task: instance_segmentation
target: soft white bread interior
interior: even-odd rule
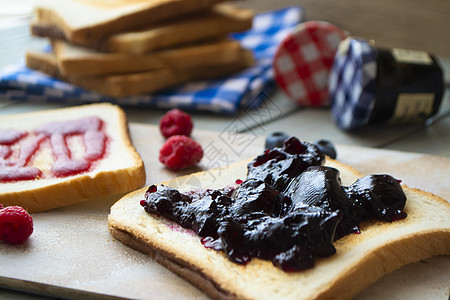
[[[62,74],[58,66],[58,62],[56,56],[52,52],[38,51],[33,51],[31,50],[26,52],[25,59],[27,67],[44,73],[52,77],[58,78],[63,80],[67,80]]]
[[[192,80],[216,78],[221,76],[225,76],[236,72],[254,64],[253,54],[248,50],[240,48],[236,50],[235,55],[225,56],[223,60],[214,60],[212,56],[206,57],[204,61],[197,59],[199,66],[193,66],[189,64],[194,62],[187,62],[183,68],[172,68],[168,67],[142,72],[122,74],[113,74],[92,76],[80,75],[64,75],[59,68],[57,60],[53,53],[46,53],[42,51],[28,51],[26,55],[26,65],[32,69],[38,70],[89,90],[106,95],[117,97],[122,97],[158,91],[164,88]],[[197,57],[201,56],[202,52],[191,51],[192,57]],[[167,56],[170,60],[171,55],[168,51]]]
[[[404,265],[435,255],[450,255],[450,204],[445,200],[423,191],[403,186],[407,199],[405,210],[409,217],[390,223],[379,221],[368,221],[361,224],[361,234],[352,234],[344,237],[335,242],[337,253],[327,258],[318,259],[314,268],[299,272],[287,273],[273,266],[272,262],[255,259],[245,266],[230,262],[222,252],[205,248],[195,234],[163,218],[147,214],[138,202],[143,199],[146,188],[140,189],[125,196],[112,206],[109,217],[109,228],[112,235],[125,244],[135,249],[150,255],[157,261],[192,283],[214,298],[221,299],[349,299],[384,275]],[[183,190],[201,188],[218,188],[233,184],[237,178],[245,179],[247,162],[242,162],[222,169],[212,170],[175,179],[163,184]],[[341,178],[344,185],[349,185],[362,175],[351,168],[333,160],[327,160],[327,165],[335,167],[340,170]]]
[[[153,0],[149,1],[135,0],[113,0],[109,1],[93,0],[38,0],[34,2],[34,12],[37,20],[60,29],[66,39],[72,42],[81,44],[92,43],[99,39],[111,34],[126,31],[130,29],[159,22],[206,9],[216,2],[220,2],[222,0]]]
[[[26,137],[11,145],[12,153],[7,159],[14,164],[20,149],[24,148],[36,134],[35,130],[39,127],[50,122],[61,122],[78,120],[89,117],[99,118],[102,122],[101,130],[106,136],[106,145],[104,155],[93,162],[91,168],[78,174],[59,177],[53,175],[52,170],[55,160],[55,151],[49,139],[43,141],[27,165],[42,170],[42,175],[33,180],[0,181],[0,201],[4,206],[11,205],[19,205],[31,212],[43,211],[76,203],[101,196],[111,195],[128,192],[143,186],[145,182],[145,171],[143,162],[133,146],[129,137],[128,126],[125,114],[120,107],[107,103],[78,106],[67,108],[12,115],[0,116],[0,131],[7,132],[13,130],[28,132]],[[73,136],[65,136],[71,158],[78,159],[86,152],[86,145],[81,137]],[[4,168],[5,164],[0,164],[0,168]]]

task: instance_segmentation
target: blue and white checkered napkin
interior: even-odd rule
[[[278,45],[287,34],[300,22],[304,19],[303,10],[299,7],[291,7],[280,10],[259,14],[254,17],[253,26],[249,31],[233,35],[233,37],[241,41],[244,47],[253,50],[257,63],[252,67],[244,70],[230,77],[214,80],[190,82],[158,93],[120,98],[114,98],[94,93],[47,76],[42,73],[28,69],[23,62],[7,67],[0,71],[0,97],[13,101],[18,100],[53,102],[89,103],[96,102],[109,102],[126,106],[144,106],[166,108],[176,107],[187,110],[208,111],[226,114],[234,114],[241,107],[258,106],[263,99],[262,92],[274,86],[272,63],[272,59]]]

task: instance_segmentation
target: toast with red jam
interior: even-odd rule
[[[84,201],[98,197],[129,192],[143,186],[145,182],[145,170],[141,158],[131,143],[126,116],[120,107],[105,103],[12,115],[0,116],[0,201],[4,206],[15,205],[22,206],[29,212],[39,212]]]
[[[270,150],[250,161],[246,161],[224,168],[197,173],[138,190],[127,195],[112,206],[108,221],[111,234],[126,245],[147,254],[212,297],[218,299],[349,299],[384,275],[404,265],[432,256],[450,254],[450,224],[448,220],[450,205],[446,200],[420,190],[401,186],[399,181],[388,175],[380,174],[363,176],[350,167],[324,156],[311,144],[291,140],[283,147]]]

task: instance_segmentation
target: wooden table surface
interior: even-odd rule
[[[206,113],[192,113],[196,128],[222,133],[232,126],[239,132],[261,137],[275,131],[284,131],[305,140],[313,141],[324,138],[345,146],[358,146],[412,152],[450,158],[450,95],[449,91],[450,73],[450,58],[441,55],[439,58],[444,68],[447,87],[439,113],[429,123],[416,125],[371,127],[354,133],[343,132],[333,123],[329,109],[318,109],[302,108],[295,105],[279,89],[268,96],[262,109],[250,111],[242,110],[235,116],[223,116]],[[28,32],[31,0],[14,1],[0,0],[0,69],[23,58],[26,50],[41,47],[47,42],[31,37]],[[331,20],[337,23],[345,21],[348,11],[341,7],[336,8],[337,16],[324,11],[321,15],[320,2],[325,8],[329,1],[300,1],[286,0],[277,2],[269,1],[248,0],[237,2],[241,5],[252,8],[258,12],[290,5],[304,5],[308,17],[308,8],[314,18]],[[19,102],[9,102],[0,97],[0,115],[63,107],[67,104]],[[147,108],[136,108],[124,107],[130,123],[157,125],[165,111]],[[406,21],[400,24],[390,24],[396,28],[384,36],[385,28],[373,25],[373,35],[390,42],[393,36],[406,36],[399,44],[408,46],[408,32],[416,36],[422,34],[416,26],[409,28]],[[444,24],[448,30],[450,23],[447,17],[445,22],[440,19],[443,10],[450,14],[448,2],[442,1],[432,1],[435,13],[429,11],[423,16],[427,20],[436,14],[437,24]],[[17,299],[38,298],[27,294],[0,290],[0,298],[7,297]],[[426,2],[418,1],[411,1],[413,16],[417,17],[417,9]],[[443,39],[438,52],[443,53],[450,45]],[[407,20],[412,16],[404,15],[406,11],[398,11],[402,20]],[[362,1],[354,8],[364,12],[363,3],[368,1]],[[449,186],[448,180],[444,180],[441,187],[448,190]],[[369,34],[371,27],[365,29],[361,34]],[[351,1],[342,1],[343,5],[351,6]],[[381,5],[375,5],[371,9],[381,9]],[[442,178],[448,178],[450,174],[442,174]],[[403,6],[405,1],[399,1]]]

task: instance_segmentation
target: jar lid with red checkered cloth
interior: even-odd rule
[[[274,73],[276,81],[281,89],[294,101],[302,106],[329,106],[328,84],[330,71],[338,45],[346,36],[343,30],[325,21],[310,21],[299,24],[293,32],[284,38],[278,47],[274,57],[273,64]]]

